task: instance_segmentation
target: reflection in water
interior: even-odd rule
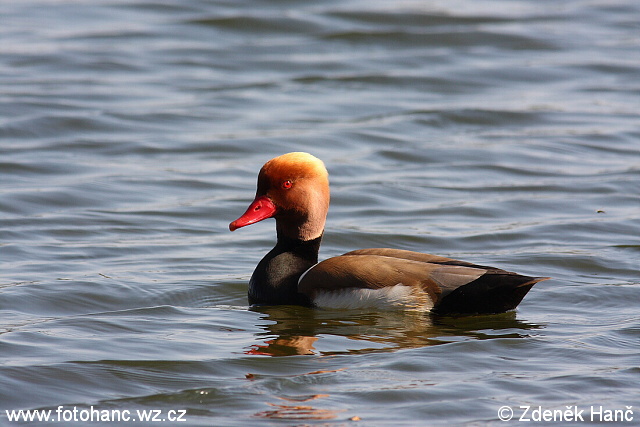
[[[304,355],[309,355],[316,354],[313,344],[318,338],[316,337],[300,336],[294,337],[283,337],[265,341],[265,345],[254,345],[244,353],[249,354],[258,355],[279,356]]]
[[[400,349],[415,348],[457,341],[462,337],[467,339],[520,338],[528,336],[526,331],[542,327],[517,320],[515,312],[494,315],[455,317],[436,317],[417,312],[397,311],[374,312],[370,311],[354,311],[320,310],[294,306],[253,307],[253,310],[264,314],[263,331],[256,335],[261,344],[255,344],[246,350],[246,354],[277,356],[306,355],[328,355],[395,351]],[[316,347],[320,337],[343,337],[353,343],[341,349],[319,350]]]
[[[280,399],[289,402],[288,404],[280,404],[268,403],[273,409],[257,413],[255,416],[263,418],[313,420],[323,420],[334,419],[341,410],[322,409],[307,405],[299,404],[321,398],[328,397],[326,394],[317,394],[310,396],[306,396],[299,398],[288,398],[280,397]]]
[[[256,335],[259,342],[246,350],[245,354],[271,356],[316,355],[322,356],[359,353],[386,352],[443,344],[463,339],[478,340],[498,338],[522,338],[528,336],[527,331],[542,327],[517,320],[515,312],[493,315],[458,317],[434,317],[417,312],[397,311],[384,311],[380,312],[362,311],[320,310],[294,306],[252,307],[255,312],[263,313],[263,330]],[[254,417],[287,420],[328,420],[337,418],[345,409],[320,408],[316,406],[331,405],[327,389],[318,394],[293,396],[283,396],[279,387],[275,392],[271,387],[255,384],[260,388],[266,388],[271,398],[279,401],[265,402],[269,409],[256,413]],[[288,378],[306,378],[315,383],[319,377],[349,368],[345,367],[333,370],[321,370],[294,375]],[[260,383],[269,380],[259,375],[247,374],[246,379]],[[340,342],[326,350],[315,348],[326,346],[324,340]],[[359,422],[360,417],[356,415],[346,419]]]

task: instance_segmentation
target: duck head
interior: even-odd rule
[[[230,231],[253,224],[268,218],[275,218],[278,237],[282,236],[303,241],[312,240],[322,236],[328,211],[330,196],[328,174],[323,162],[310,154],[301,152],[292,152],[269,160],[261,169],[258,176],[256,196],[245,213],[229,225]]]

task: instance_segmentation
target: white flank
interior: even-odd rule
[[[321,308],[344,309],[364,309],[368,308],[387,309],[409,309],[423,311],[429,311],[433,306],[433,302],[425,292],[412,286],[406,286],[401,283],[393,286],[378,289],[360,288],[347,288],[342,290],[325,292],[319,291],[313,301],[316,306]]]

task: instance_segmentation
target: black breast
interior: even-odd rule
[[[317,263],[321,237],[310,241],[303,241],[291,239],[278,239],[278,243],[258,264],[250,280],[248,296],[250,304],[279,305],[301,305],[310,306],[311,302],[308,297],[298,293],[298,279],[307,269]]]

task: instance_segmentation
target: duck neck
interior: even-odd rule
[[[311,302],[307,297],[299,293],[297,287],[299,278],[305,271],[318,262],[318,254],[322,238],[322,234],[318,237],[308,240],[288,237],[278,231],[278,238],[275,246],[260,262],[254,271],[249,284],[249,304],[282,305],[290,304],[310,306]]]

